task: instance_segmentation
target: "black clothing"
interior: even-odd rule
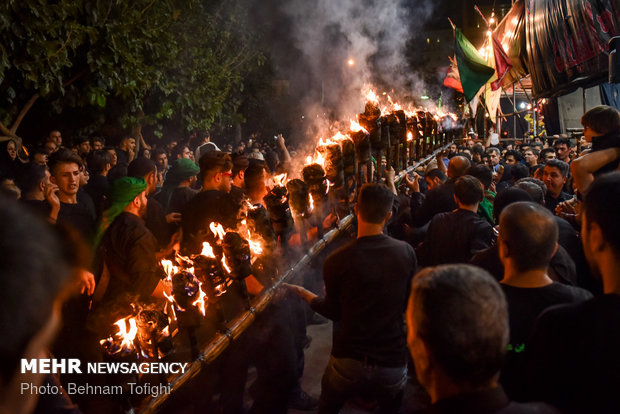
[[[168,208],[166,213],[181,213],[189,201],[200,192],[189,187],[176,187],[173,191],[168,204]]]
[[[384,366],[402,366],[406,364],[407,358],[406,337],[403,318],[411,280],[417,269],[417,261],[412,246],[384,235],[377,235],[359,238],[333,253],[325,260],[323,268],[326,296],[314,299],[311,304],[312,309],[338,323],[333,340],[332,355],[337,358],[349,358]]]
[[[461,209],[451,212],[438,214],[432,220],[429,226],[422,250],[421,262],[426,266],[453,263],[468,263],[475,253],[488,247],[491,243],[493,235],[493,228],[488,222],[472,211]]]
[[[239,209],[242,207],[244,200],[246,200],[247,196],[245,189],[235,186],[236,185],[231,185],[231,189],[229,193],[229,195],[233,204]]]
[[[592,138],[592,145],[591,152],[593,152],[611,148],[620,148],[620,135],[617,131],[609,134]],[[606,172],[610,172],[616,170],[620,164],[620,160],[616,159],[602,167],[593,174],[596,176]]]
[[[423,199],[419,196],[412,197],[411,202],[411,211],[414,227],[422,227],[427,223],[437,214],[451,211],[458,208],[454,199],[454,180],[450,179],[443,184],[427,192]]]
[[[96,210],[92,200],[88,194],[81,190],[78,191],[77,204],[70,204],[61,202],[60,209],[58,214],[57,223],[67,224],[77,230],[84,239],[86,241],[91,243],[95,235],[97,220]]]
[[[129,153],[119,148],[116,148],[117,162],[116,166],[123,166],[127,167],[130,161],[129,158]]]
[[[526,400],[526,359],[528,344],[536,319],[545,309],[555,305],[584,301],[591,298],[592,294],[583,289],[554,282],[547,286],[535,288],[524,288],[501,284],[507,300],[509,313],[510,340],[503,369],[500,377],[500,381],[510,398],[519,401]]]
[[[195,254],[200,252],[202,248],[202,242],[212,240],[213,234],[209,227],[210,223],[214,222],[222,224],[226,228],[236,228],[236,223],[237,211],[228,194],[217,190],[207,190],[201,192],[188,202],[183,211],[181,225],[183,232],[182,251],[186,254]]]
[[[531,397],[550,402],[568,413],[620,413],[620,295],[606,294],[577,304],[565,305],[550,308],[539,317],[535,326],[528,357],[528,382],[531,386]]]
[[[20,198],[20,202],[37,215],[47,219],[51,210],[51,207],[46,200],[35,200]]]
[[[167,222],[165,213],[161,204],[152,196],[147,196],[148,203],[146,213],[144,219],[146,226],[156,238],[159,249],[165,248],[170,241],[171,235],[170,227]]]
[[[428,412],[435,414],[449,414],[453,413],[464,414],[561,414],[556,408],[541,402],[519,403],[510,401],[500,386],[493,389],[460,395],[439,400],[430,407]]]
[[[143,220],[134,214],[123,212],[117,217],[106,231],[102,239],[99,251],[100,258],[106,265],[110,275],[109,284],[101,300],[102,303],[113,302],[120,299],[124,296],[139,296],[143,298],[148,298],[156,287],[161,277],[156,260],[156,253],[157,243],[155,238],[145,225]]]
[[[88,183],[84,188],[86,192],[91,198],[94,204],[97,213],[97,217],[101,217],[103,212],[108,206],[108,196],[110,184],[106,176],[98,175],[93,175],[90,179]]]
[[[549,190],[545,193],[545,207],[549,210],[555,215],[555,210],[558,204],[565,201],[569,200],[573,197],[571,195],[563,191],[560,194],[557,198],[553,197]]]
[[[577,285],[577,276],[575,264],[571,257],[563,247],[559,244],[558,249],[550,261],[548,271],[551,278],[555,281],[568,285]],[[499,248],[497,244],[496,244],[475,254],[470,261],[470,263],[486,270],[498,281],[502,280],[504,275],[504,268],[499,257]]]

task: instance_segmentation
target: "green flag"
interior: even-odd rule
[[[458,28],[455,28],[455,53],[457,61],[458,70],[466,100],[471,101],[482,86],[493,76],[495,72],[494,68],[487,66],[486,62],[479,56],[476,49],[462,33]]]

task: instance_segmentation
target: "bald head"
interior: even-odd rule
[[[450,159],[448,166],[448,172],[447,174],[449,178],[455,179],[464,175],[467,170],[470,166],[470,161],[466,158],[462,156],[455,156]]]
[[[500,257],[506,268],[508,260],[512,261],[512,266],[519,272],[523,272],[536,269],[546,269],[557,247],[558,235],[558,227],[553,216],[547,209],[540,205],[532,202],[516,202],[506,207],[502,212],[500,218],[500,232],[499,237]]]

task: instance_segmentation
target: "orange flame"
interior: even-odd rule
[[[215,237],[218,237],[222,241],[226,233],[222,225],[221,224],[212,222],[211,224],[210,222],[210,228],[213,233]]]
[[[196,307],[197,307],[200,312],[203,316],[205,316],[206,310],[206,304],[205,297],[207,296],[202,289],[202,284],[203,283],[199,282],[199,295],[198,299],[191,304]]]
[[[251,253],[254,255],[261,255],[263,252],[262,246],[260,242],[254,241],[252,240],[250,230],[249,232],[249,228],[247,231],[248,235],[248,241]]]
[[[379,103],[379,99],[376,93],[371,89],[366,93],[365,98],[368,99],[366,100],[377,104]]]
[[[224,268],[227,273],[230,274],[232,273],[231,269],[228,267],[226,257],[223,253],[222,258],[222,260],[221,261]]]
[[[284,186],[286,182],[287,177],[287,173],[282,173],[284,174],[281,174],[274,176],[273,180],[275,185],[278,186]]]
[[[314,201],[311,193],[309,196],[309,202],[310,212],[313,212],[314,208]]]
[[[216,257],[212,248],[208,242],[203,242],[203,246],[202,250],[200,254],[206,257],[215,258],[217,258]]]
[[[119,327],[119,332],[116,334],[122,341],[120,345],[121,349],[127,351],[131,351],[135,349],[133,342],[138,331],[137,324],[135,318],[123,318],[114,323]],[[127,323],[129,323],[129,330],[127,330]]]
[[[173,275],[179,272],[179,267],[173,264],[174,263],[170,260],[161,260],[161,264],[167,276],[166,280],[171,281]]]
[[[412,141],[413,139],[413,133],[410,131],[408,131],[407,136],[407,141]]]
[[[362,131],[367,134],[368,134],[368,131],[364,128],[357,122],[351,119],[350,122],[350,130],[353,132],[357,132]]]

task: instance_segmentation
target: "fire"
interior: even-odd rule
[[[284,186],[286,182],[287,177],[287,173],[282,173],[284,174],[281,174],[274,176],[273,180],[275,185],[278,186]]]
[[[199,296],[197,300],[192,303],[193,306],[197,307],[200,312],[204,317],[206,313],[206,306],[205,297],[207,296],[202,289],[202,283],[199,283]]]
[[[167,276],[167,280],[171,281],[173,275],[179,272],[179,267],[173,264],[174,263],[170,260],[161,260],[161,264]]]
[[[368,131],[364,128],[357,122],[351,119],[350,122],[350,130],[353,132],[357,132],[362,131],[367,134],[368,134]]]
[[[407,134],[407,141],[412,141],[413,139],[413,133],[410,131],[408,131]]]
[[[374,102],[372,103],[378,104],[379,102],[378,96],[376,94],[371,88],[366,94],[365,96],[367,101]]]
[[[119,332],[116,334],[122,341],[120,345],[120,351],[132,351],[136,348],[133,343],[138,331],[137,324],[135,318],[123,318],[114,323],[119,327]],[[129,330],[127,330],[127,321],[129,324]]]
[[[226,233],[222,225],[221,224],[212,222],[211,224],[210,222],[210,229],[213,233],[215,237],[217,237],[221,240],[223,239]]]
[[[205,256],[211,258],[216,258],[216,257],[212,248],[208,242],[203,242],[203,246],[202,250],[200,254],[203,256]]]
[[[309,196],[309,204],[310,212],[313,212],[314,208],[314,201],[311,193]]]
[[[221,261],[224,268],[227,273],[230,274],[232,273],[231,269],[228,267],[226,257],[223,253]]]
[[[248,241],[251,253],[254,255],[261,255],[263,252],[262,246],[260,242],[254,241],[252,240],[251,235],[249,229],[247,230],[248,236]]]

